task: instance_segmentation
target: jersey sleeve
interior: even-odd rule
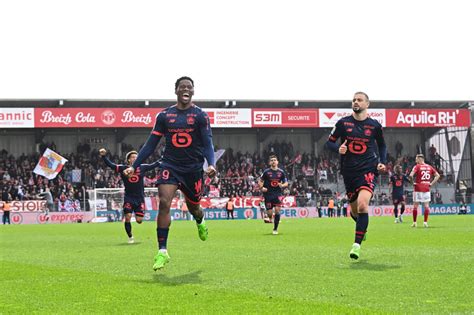
[[[339,120],[336,124],[332,130],[326,143],[326,147],[330,149],[331,151],[338,152],[339,148],[339,146],[336,142],[338,138],[343,138],[343,134],[344,130],[343,128],[343,124],[341,120]]]
[[[104,156],[102,158],[104,162],[108,167],[112,168],[115,172],[119,173],[126,169],[127,168],[123,165],[113,163],[108,157]]]
[[[155,161],[154,163],[150,164],[142,164],[141,163],[140,168],[143,173],[156,168],[159,167],[161,162],[159,161]]]
[[[199,116],[199,126],[200,130],[201,138],[204,148],[203,153],[204,151],[204,156],[210,166],[215,164],[214,152],[214,148],[212,138],[212,132],[209,118],[208,114],[204,110]]]
[[[140,151],[133,165],[135,169],[140,166],[142,162],[146,160],[154,151],[159,142],[164,134],[166,126],[165,124],[166,112],[162,111],[157,115],[154,127],[146,142]]]
[[[287,183],[288,181],[286,174],[287,173],[283,171],[282,173],[283,175],[281,182],[282,180],[282,183]]]

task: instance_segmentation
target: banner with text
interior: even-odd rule
[[[330,128],[334,127],[337,121],[342,118],[348,116],[352,115],[353,112],[351,108],[344,109],[336,108],[319,108],[319,127],[330,127]],[[367,110],[369,117],[370,117],[380,122],[383,127],[387,126],[386,125],[386,109],[369,109]]]
[[[35,108],[35,128],[59,128],[63,127],[102,128],[135,127],[145,127],[152,128],[155,122],[155,116],[163,109],[159,108],[151,108],[147,109],[143,108]]]
[[[211,127],[216,128],[252,128],[251,113],[251,109],[248,108],[244,109],[224,109],[207,108],[203,109],[208,113],[210,121]]]
[[[399,128],[413,127],[417,128],[424,127],[470,127],[470,110],[466,109],[386,109],[387,117],[387,127],[401,127]]]
[[[276,127],[300,128],[313,127],[318,127],[318,109],[286,109],[277,108],[273,109],[252,109],[252,127],[267,127],[271,128]]]
[[[21,212],[12,212],[10,215],[10,220],[12,224],[58,224],[69,223],[90,222],[94,216],[94,212],[78,212],[70,213],[54,212],[50,212],[48,221],[46,215],[42,212],[32,212],[25,211]]]
[[[0,108],[0,128],[34,128],[34,108]]]

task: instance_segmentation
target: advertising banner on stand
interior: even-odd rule
[[[421,128],[432,127],[436,128],[443,127],[470,127],[470,110],[466,109],[386,109],[387,115],[387,127],[412,128]]]
[[[319,127],[318,118],[318,109],[286,109],[276,108],[274,109],[252,109],[252,127],[264,127],[271,128],[276,127],[295,128]]]
[[[323,128],[327,127],[330,128],[334,127],[338,120],[344,117],[352,115],[353,112],[351,108],[343,109],[339,108],[319,108],[319,127]],[[369,109],[367,110],[369,117],[370,117],[380,122],[383,127],[387,126],[386,125],[386,109]]]
[[[212,128],[252,128],[251,109],[248,108],[244,109],[225,109],[205,108],[204,111],[208,112],[210,123]]]
[[[0,128],[33,128],[35,120],[34,119],[34,108],[0,108]]]
[[[145,127],[152,128],[157,114],[163,109],[159,108],[71,108],[35,108],[35,128],[61,128],[70,127],[93,128]]]

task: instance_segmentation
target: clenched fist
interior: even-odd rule
[[[107,152],[106,149],[102,148],[99,150],[100,157],[101,156],[105,156]]]
[[[345,155],[347,151],[347,147],[346,142],[347,144],[347,138],[341,145],[339,148],[339,154],[344,155]]]

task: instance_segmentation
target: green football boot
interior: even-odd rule
[[[160,251],[154,258],[155,264],[154,262],[153,268],[155,271],[161,269],[170,261],[170,257],[168,253],[166,252],[162,252]]]
[[[351,251],[350,252],[350,258],[351,258],[355,260],[357,260],[359,258],[360,254],[360,245],[356,244],[355,243],[352,247]]]
[[[204,220],[199,224],[197,224],[199,237],[202,241],[206,241],[208,238],[208,229]]]

